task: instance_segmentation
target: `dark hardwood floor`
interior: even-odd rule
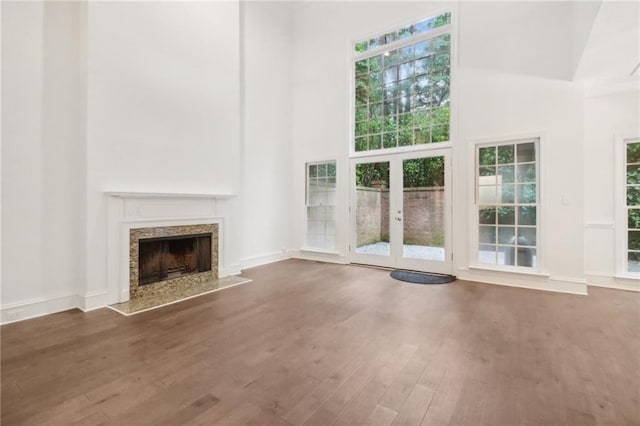
[[[133,424],[310,425],[419,425],[640,425],[640,293],[591,288],[589,297],[550,293],[464,282],[438,286],[411,285],[392,280],[384,270],[289,260],[245,272],[254,282],[127,318],[107,309],[90,312],[71,311],[1,327],[1,416],[3,425]]]

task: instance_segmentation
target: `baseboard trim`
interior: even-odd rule
[[[628,279],[620,277],[596,274],[588,274],[586,275],[588,286],[589,286],[629,291],[640,292],[640,281],[633,279]]]
[[[241,268],[242,270],[259,266],[284,260],[291,258],[290,252],[286,251],[277,251],[269,253],[250,257],[242,259],[241,264]]]
[[[528,289],[582,295],[588,295],[588,290],[587,281],[582,278],[551,276],[547,277],[543,276],[527,275],[508,272],[503,273],[494,271],[476,270],[472,272],[470,270],[458,269],[457,276],[459,279],[484,283],[489,284]]]
[[[241,274],[241,270],[242,270],[241,264],[235,264],[223,267],[219,267],[219,272],[218,270],[219,278],[227,277],[228,276],[237,275]]]
[[[316,261],[324,262],[328,263],[345,264],[350,264],[346,256],[336,253],[330,253],[316,252],[300,250],[300,251],[291,251],[291,257],[296,259]]]
[[[78,308],[80,307],[81,297],[77,295],[74,294],[70,295],[65,295],[48,298],[36,298],[23,301],[6,304],[0,307],[0,324],[4,325],[60,312]]]
[[[83,311],[83,312],[87,312],[105,307],[107,305],[108,293],[105,291],[97,291],[86,294],[82,299],[81,302],[81,305],[77,307]]]

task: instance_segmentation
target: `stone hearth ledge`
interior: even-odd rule
[[[132,299],[126,302],[109,305],[108,307],[126,316],[132,315],[189,299],[234,286],[251,282],[253,280],[240,276],[229,276],[223,278],[190,284],[191,286],[168,292],[161,292],[145,295],[145,297]]]

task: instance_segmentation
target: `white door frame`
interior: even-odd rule
[[[452,187],[451,176],[451,148],[446,148],[421,151],[352,158],[350,164],[350,230],[349,234],[350,242],[349,259],[350,263],[355,263],[394,268],[399,268],[430,272],[449,274],[453,273],[452,250],[452,216],[451,191]],[[443,156],[445,160],[445,204],[444,217],[445,239],[445,261],[435,261],[420,259],[403,258],[403,171],[402,164],[403,160]],[[390,252],[389,256],[356,253],[357,241],[356,211],[357,207],[357,196],[355,184],[355,169],[357,164],[372,163],[380,162],[389,162],[390,177],[389,216]]]

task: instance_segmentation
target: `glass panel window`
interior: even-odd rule
[[[450,24],[451,14],[446,13],[371,39],[355,43],[356,58],[354,62],[354,122],[353,147],[356,152],[412,146],[450,141],[450,68],[451,34],[442,32],[429,38],[429,31]],[[414,38],[416,43],[405,45]]]
[[[626,266],[627,272],[640,272],[640,140],[631,140],[626,143],[625,151],[626,163],[625,189],[626,195],[626,214],[627,218],[626,247],[627,254],[626,259]]]
[[[390,162],[381,162],[357,164],[355,168],[356,203],[356,244],[355,253],[370,254],[381,256],[390,256],[391,252],[390,243],[390,217],[389,213],[390,201]]]
[[[520,141],[501,144],[479,146],[477,150],[476,167],[476,198],[478,231],[478,261],[482,264],[501,266],[514,266],[532,268],[537,268],[537,211],[539,182],[537,170],[538,152],[538,139],[530,141]],[[637,242],[640,256],[640,222]],[[640,209],[638,216],[640,220]]]
[[[330,162],[307,163],[306,169],[306,247],[324,250],[331,250],[335,249],[335,220],[336,190],[336,161],[329,161]]]
[[[370,39],[359,41],[354,44],[354,52],[357,54],[376,49],[396,41],[427,33],[432,30],[451,23],[451,13],[447,12],[437,16],[429,18],[376,37]]]

